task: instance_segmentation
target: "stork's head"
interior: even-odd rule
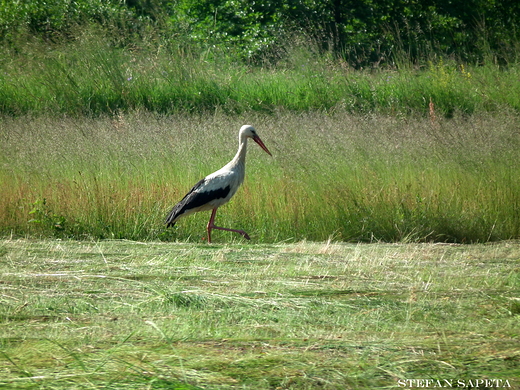
[[[250,125],[245,125],[241,127],[239,134],[240,137],[251,138],[267,153],[271,156],[273,156],[272,155],[258,135],[254,127]]]

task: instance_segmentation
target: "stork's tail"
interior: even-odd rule
[[[178,207],[174,207],[169,214],[165,221],[166,226],[169,227],[173,227],[175,224],[178,217]]]

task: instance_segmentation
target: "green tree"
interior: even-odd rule
[[[420,61],[433,54],[453,56],[460,60],[477,62],[490,54],[498,58],[506,59],[511,49],[519,40],[520,6],[515,0],[471,0],[464,2],[449,0],[330,0],[325,1],[307,0],[290,0],[259,2],[247,0],[179,0],[174,7],[172,20],[174,25],[183,27],[193,41],[218,47],[236,47],[244,57],[251,58],[269,51],[290,34],[298,32],[314,38],[320,47],[343,57],[356,66],[365,66],[375,63],[396,61],[396,54],[406,53],[411,61]]]

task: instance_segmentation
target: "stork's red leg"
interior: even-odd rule
[[[214,221],[217,209],[218,208],[214,208],[212,211],[212,213],[209,221],[207,225],[208,241],[208,243],[211,243],[211,231],[214,226]]]
[[[214,208],[207,226],[208,238],[208,243],[211,243],[211,230],[214,229],[235,232],[241,234],[245,239],[250,240],[249,236],[245,231],[241,230],[227,228],[215,226],[214,224],[214,220],[216,215],[217,208]]]

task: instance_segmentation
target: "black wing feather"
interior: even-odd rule
[[[206,179],[202,179],[186,194],[180,202],[175,205],[167,217],[165,222],[168,227],[174,226],[176,219],[187,211],[204,205],[214,199],[218,199],[225,198],[229,193],[231,189],[229,185],[223,188],[212,190],[213,191],[196,192],[204,183]]]

